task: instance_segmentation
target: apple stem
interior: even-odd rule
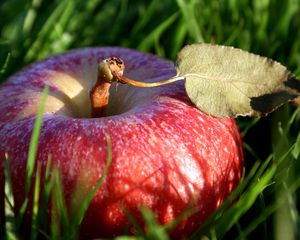
[[[93,87],[90,93],[90,98],[92,107],[91,114],[92,117],[95,118],[104,116],[104,112],[106,107],[107,107],[109,99],[109,91],[111,84],[106,82],[100,83],[97,81],[96,85]]]
[[[109,90],[113,82],[117,82],[125,84],[128,84],[139,87],[153,87],[165,85],[173,82],[186,79],[184,77],[177,75],[169,79],[159,82],[155,82],[149,83],[141,82],[127,78],[123,74],[125,67],[123,60],[119,58],[115,57],[110,58],[106,59],[101,62],[98,67],[98,72],[96,84],[95,84],[90,92],[91,108],[91,114],[93,118],[100,117],[104,116],[105,109],[109,102]]]
[[[123,76],[122,77],[121,82],[130,84],[131,85],[139,87],[155,87],[164,85],[175,82],[180,80],[184,80],[185,79],[181,76],[176,76],[166,80],[158,82],[153,82],[149,83],[141,82],[130,79]]]
[[[115,75],[123,75],[124,65],[122,60],[118,58],[110,58],[104,60],[99,64],[96,84],[93,87],[90,92],[91,108],[91,116],[94,118],[103,117],[106,108],[109,102],[109,90],[111,86],[112,82],[117,81],[117,79],[115,79]]]

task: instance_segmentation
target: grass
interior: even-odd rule
[[[83,201],[75,206],[76,210],[75,214],[69,214],[64,200],[62,187],[59,170],[51,167],[51,155],[47,164],[45,173],[42,182],[41,165],[36,164],[36,156],[39,136],[42,125],[44,105],[48,94],[48,87],[46,87],[42,94],[41,101],[33,129],[28,155],[25,184],[26,196],[22,206],[19,211],[15,215],[13,207],[12,188],[10,175],[11,170],[9,166],[9,158],[6,162],[5,173],[6,184],[5,195],[6,196],[5,203],[5,221],[1,227],[1,239],[18,239],[23,235],[22,225],[25,220],[26,211],[32,211],[31,228],[27,233],[29,239],[36,239],[42,237],[48,239],[77,239],[79,227],[84,217],[86,211],[94,195],[101,185],[108,171],[112,158],[111,148],[112,148],[110,137],[106,135],[107,148],[108,148],[106,164],[104,168],[101,176],[91,191],[87,193]],[[55,220],[51,225],[49,234],[48,226],[47,209],[48,204],[51,199],[53,208],[51,213]],[[33,197],[32,202],[32,206],[29,205],[31,195]],[[43,181],[44,187],[40,188]],[[40,194],[41,188],[43,192]]]
[[[1,33],[0,44],[0,81],[5,81],[7,77],[34,61],[71,49],[89,46],[97,46],[116,45],[153,53],[174,60],[178,51],[186,44],[199,41],[211,42],[226,45],[231,45],[278,60],[288,67],[296,76],[300,76],[300,0],[255,0],[251,1],[241,0],[216,1],[204,0],[165,0],[140,1],[62,0],[47,1],[43,0],[22,1],[14,0],[3,0],[0,4],[0,29]],[[240,185],[233,194],[232,198],[239,196],[235,204],[228,209],[230,201],[225,202],[223,206],[208,219],[191,238],[198,239],[202,236],[206,236],[210,239],[251,239],[257,237],[261,239],[284,239],[300,238],[300,220],[298,206],[300,179],[298,173],[300,169],[299,159],[300,149],[299,120],[299,109],[290,105],[286,105],[267,117],[253,119],[243,118],[237,120],[243,136],[246,157],[245,176]],[[33,205],[34,221],[30,237],[34,240],[39,234],[55,239],[62,236],[66,228],[76,239],[76,231],[89,201],[88,199],[74,224],[69,221],[63,201],[56,203],[60,223],[51,226],[50,232],[46,232],[41,220],[46,216]],[[19,226],[26,203],[18,215],[8,210],[5,221],[1,220],[0,236],[9,239],[18,239],[20,235]],[[142,209],[143,216],[150,230],[147,236],[140,232],[140,238],[155,239],[168,239],[168,227],[156,223],[151,212]],[[32,137],[31,151],[29,155],[27,186],[38,186],[41,180],[38,176],[34,183],[30,183],[37,144],[41,120],[37,120],[36,134]],[[54,186],[59,186],[59,173],[51,178],[45,174],[47,184],[41,197],[46,200]],[[7,180],[6,201],[13,206],[10,184]],[[57,196],[61,196],[63,190],[55,187]],[[6,167],[6,177],[9,181],[9,167]],[[132,239],[136,237],[123,236],[119,239]],[[39,201],[36,193],[35,203]],[[97,187],[102,183],[100,178]],[[89,199],[93,196],[91,191]]]

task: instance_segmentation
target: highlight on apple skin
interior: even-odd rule
[[[139,210],[140,205],[149,208],[161,224],[169,223],[189,209],[194,208],[197,212],[180,223],[173,231],[177,237],[190,235],[213,211],[217,209],[238,184],[241,177],[243,165],[243,149],[239,132],[234,119],[221,119],[207,115],[195,108],[186,95],[183,82],[177,82],[159,87],[149,88],[141,88],[123,84],[111,84],[109,103],[102,118],[91,118],[89,93],[97,77],[97,66],[104,59],[114,56],[121,58],[125,63],[124,75],[143,82],[155,82],[170,78],[176,74],[173,62],[149,54],[122,48],[103,47],[79,49],[55,56],[31,65],[13,76],[0,87],[0,185],[4,182],[3,169],[6,154],[9,158],[16,209],[20,208],[25,196],[25,173],[29,144],[43,87],[49,86],[49,94],[46,102],[36,160],[42,165],[42,175],[50,157],[52,166],[60,170],[66,203],[70,207],[72,202],[81,201],[100,178],[107,159],[107,150],[106,134],[110,136],[112,143],[112,161],[104,181],[94,197],[83,220],[80,233],[83,238],[110,237],[122,234],[126,228],[133,232],[124,210],[142,222]],[[74,197],[73,193],[79,186],[81,191]]]

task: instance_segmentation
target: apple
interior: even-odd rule
[[[173,230],[177,238],[191,234],[213,211],[217,209],[238,184],[241,177],[243,165],[243,151],[241,138],[235,120],[228,118],[222,119],[204,114],[191,103],[186,94],[183,82],[177,82],[159,87],[142,88],[120,83],[111,83],[106,96],[108,100],[100,115],[92,118],[90,92],[96,82],[99,63],[108,58],[115,57],[122,58],[126,66],[123,75],[144,82],[156,82],[170,78],[176,74],[174,63],[156,56],[128,49],[113,47],[100,47],[74,50],[33,64],[8,79],[0,88],[0,161],[2,171],[6,155],[9,159],[12,172],[13,193],[17,211],[21,206],[25,196],[25,172],[30,139],[43,88],[49,85],[49,94],[46,102],[36,159],[41,164],[43,173],[50,156],[52,163],[61,173],[65,199],[68,206],[75,201],[73,192],[81,185],[78,202],[91,190],[101,176],[107,160],[107,148],[106,134],[110,136],[112,144],[112,161],[103,183],[95,195],[82,222],[80,235],[84,238],[112,237],[123,233],[125,229],[132,229],[124,209],[137,219],[141,219],[139,209],[140,205],[149,208],[161,224],[169,223],[189,209],[194,208],[198,212],[184,220]],[[3,170],[0,174],[0,183],[3,187]]]

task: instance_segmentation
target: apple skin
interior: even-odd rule
[[[68,206],[77,199],[79,203],[100,177],[107,160],[107,145],[105,134],[110,136],[112,143],[112,162],[104,181],[91,203],[81,226],[81,237],[86,239],[96,237],[112,237],[123,233],[126,228],[130,228],[130,224],[124,213],[125,208],[135,217],[140,220],[138,206],[145,206],[152,210],[160,223],[167,224],[192,206],[198,210],[196,214],[180,223],[174,231],[177,238],[191,234],[224,200],[233,190],[240,180],[243,166],[243,151],[241,138],[235,121],[231,119],[220,119],[203,113],[192,105],[185,92],[183,81],[160,87],[146,89],[120,84],[111,88],[111,98],[105,117],[97,118],[90,118],[89,91],[95,82],[97,71],[97,64],[104,59],[113,56],[123,58],[126,67],[124,75],[140,81],[157,81],[166,79],[177,74],[173,62],[151,55],[128,49],[103,47],[81,49],[51,57],[28,67],[11,77],[0,89],[0,160],[2,171],[6,153],[9,157],[12,173],[13,193],[15,200],[16,209],[20,208],[25,196],[25,172],[29,144],[41,93],[45,85],[49,86],[49,94],[45,108],[37,155],[37,161],[41,163],[44,170],[50,155],[53,164],[62,174],[65,198]],[[81,190],[76,196],[72,195],[79,185]],[[3,171],[0,172],[0,181],[3,186]]]

